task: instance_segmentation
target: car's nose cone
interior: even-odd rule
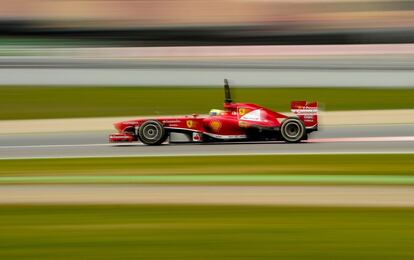
[[[114,123],[114,126],[116,130],[121,131],[123,128],[123,123],[121,122],[116,122],[118,123]]]

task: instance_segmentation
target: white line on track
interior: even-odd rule
[[[79,144],[63,145],[57,144],[55,145],[31,145],[13,146],[0,146],[0,149],[10,149],[29,148],[50,148],[57,147],[55,148],[62,147],[86,147],[103,146],[107,146],[110,144]]]
[[[141,143],[115,143],[117,144],[111,143],[106,143],[104,144],[61,144],[41,145],[32,145],[12,146],[0,146],[0,149],[10,149],[29,148],[58,148],[63,147],[61,148],[68,147],[90,147],[109,146],[143,146],[143,144]]]
[[[306,142],[311,143],[328,143],[347,142],[399,142],[404,141],[402,142],[409,141],[414,141],[414,136],[398,136],[396,137],[361,137],[333,138],[329,138],[311,139]]]
[[[322,143],[355,142],[401,142],[414,141],[414,136],[399,136],[395,137],[363,137],[341,138],[327,138],[311,139],[303,142],[312,143]],[[143,146],[143,143],[134,142],[132,143],[115,143],[93,144],[62,144],[40,145],[32,145],[10,146],[0,146],[0,149],[9,149],[30,148],[58,148],[63,147],[61,148],[68,147],[88,147],[111,146]],[[242,144],[247,142],[233,142],[236,144]],[[273,141],[274,143],[278,143],[278,141]]]

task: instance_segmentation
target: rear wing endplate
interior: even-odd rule
[[[318,103],[316,102],[298,101],[295,101],[291,102],[291,111],[301,119],[304,123],[307,128],[312,128],[317,127],[318,123]]]

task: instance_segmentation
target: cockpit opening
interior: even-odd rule
[[[219,116],[223,114],[224,112],[223,110],[217,109],[211,109],[209,113],[210,116]]]

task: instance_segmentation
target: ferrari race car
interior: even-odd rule
[[[291,110],[294,116],[288,116],[271,110],[255,104],[245,103],[234,103],[231,98],[230,89],[227,80],[225,80],[225,101],[223,110],[216,109],[212,109],[208,116],[200,116],[195,114],[190,116],[142,118],[115,123],[114,125],[118,132],[109,136],[109,142],[131,142],[140,141],[147,145],[159,145],[167,141],[171,142],[207,142],[240,141],[273,141],[278,140],[292,143],[296,143],[302,140],[307,140],[309,133],[318,130],[318,111],[317,102],[295,101],[291,102]]]

